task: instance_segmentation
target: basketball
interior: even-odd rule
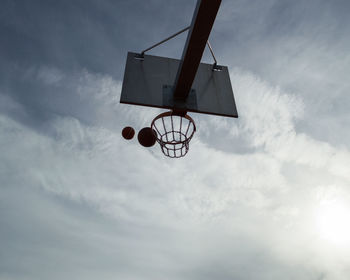
[[[134,137],[135,133],[135,130],[131,127],[127,126],[129,127],[124,127],[122,131],[122,135],[124,139],[130,140]]]
[[[141,129],[138,134],[138,140],[141,145],[145,147],[150,147],[154,145],[156,141],[157,137],[156,131],[149,127],[145,127]]]

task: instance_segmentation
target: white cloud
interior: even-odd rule
[[[52,67],[43,66],[39,68],[37,72],[37,79],[41,82],[47,85],[53,86],[58,84],[59,83],[65,78],[65,74],[61,71],[56,68]]]
[[[137,130],[147,125],[160,110],[118,104],[126,49],[140,50],[189,22],[195,3],[190,1],[174,1],[174,5],[158,0],[137,4],[133,1],[109,1],[71,5],[4,4],[4,41],[2,45],[0,98],[0,279],[146,279],[302,279],[345,280],[350,272],[350,249],[347,244],[339,246],[329,239],[328,222],[320,230],[318,222],[325,216],[323,205],[341,202],[345,210],[338,215],[336,227],[347,226],[346,214],[350,205],[349,144],[349,69],[348,4],[343,1],[235,1],[223,1],[211,38],[219,62],[234,67],[231,76],[240,118],[232,119],[192,114],[198,128],[187,156],[179,160],[165,159],[158,147],[147,149],[141,147],[136,140],[126,141],[120,135],[121,129],[128,124]],[[180,57],[184,35],[154,50],[154,54]],[[212,59],[208,51],[203,59]]]
[[[143,149],[135,139],[129,142],[122,139],[120,133],[122,126],[131,124],[141,127],[159,111],[117,104],[117,97],[121,84],[107,76],[95,75],[85,71],[74,78],[66,78],[61,81],[62,85],[94,103],[97,112],[107,112],[93,125],[84,123],[73,117],[56,117],[47,124],[47,130],[40,133],[15,121],[6,115],[0,115],[0,153],[2,157],[2,184],[10,188],[19,183],[36,192],[52,194],[106,216],[113,223],[125,222],[133,226],[150,228],[150,235],[156,234],[158,227],[167,236],[151,249],[147,243],[152,239],[141,240],[138,246],[152,250],[153,257],[164,264],[163,272],[148,263],[145,253],[136,252],[141,261],[135,266],[142,271],[151,269],[150,276],[173,271],[175,276],[193,272],[193,267],[204,270],[203,263],[222,262],[224,270],[209,269],[208,274],[225,277],[242,276],[237,267],[246,266],[253,259],[262,271],[262,279],[269,279],[272,267],[279,267],[274,277],[292,272],[294,267],[300,267],[300,272],[293,272],[300,279],[309,279],[310,275],[328,274],[325,279],[333,279],[336,270],[342,276],[347,266],[330,265],[324,270],[323,265],[328,259],[324,257],[314,257],[312,263],[308,259],[319,250],[320,243],[308,241],[314,233],[311,227],[303,228],[305,224],[310,224],[310,215],[304,216],[304,211],[310,210],[308,204],[316,204],[318,200],[309,192],[322,185],[324,179],[349,186],[349,179],[343,164],[349,160],[348,152],[311,138],[296,131],[294,122],[303,120],[303,102],[294,95],[284,93],[248,73],[240,73],[238,69],[231,75],[241,116],[236,123],[226,119],[219,121],[223,126],[214,128],[217,123],[195,115],[202,129],[224,132],[232,126],[234,132],[221,135],[223,146],[217,151],[215,143],[208,142],[205,134],[198,133],[192,141],[189,155],[177,161],[164,158],[159,148]],[[223,150],[238,138],[252,148],[249,153]],[[180,249],[169,245],[172,229],[181,237],[171,237],[185,247]],[[180,260],[183,254],[187,255],[188,265],[177,266],[172,264]],[[133,248],[134,237],[124,239],[126,248]],[[307,166],[313,173],[313,178],[303,172]],[[241,258],[233,260],[237,250],[241,252]],[[133,258],[136,253],[126,253],[127,249],[122,253]],[[116,126],[103,127],[103,121]],[[229,270],[232,261],[237,270]],[[302,245],[304,254],[297,250]],[[255,257],[259,250],[262,257]],[[97,242],[100,238],[90,237]]]

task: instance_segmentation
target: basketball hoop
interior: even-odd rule
[[[218,65],[212,48],[208,40],[213,25],[222,0],[197,0],[196,6],[190,26],[185,28],[165,39],[144,50],[140,53],[128,52],[121,94],[120,103],[167,109],[172,111],[163,113],[154,118],[150,127],[145,127],[140,130],[137,137],[140,144],[145,147],[151,147],[158,142],[164,155],[171,158],[180,158],[186,155],[189,149],[189,144],[196,130],[196,126],[192,118],[188,116],[186,112],[192,112],[237,118],[238,116],[229,74],[228,66]],[[180,60],[166,57],[147,55],[145,53],[188,30],[188,34],[182,56]],[[200,62],[207,44],[214,60],[214,65]],[[130,140],[134,134],[133,130],[127,127],[122,133],[125,139]]]
[[[191,117],[187,115],[182,116],[175,113],[171,111],[158,115],[151,123],[151,128],[157,132],[157,142],[160,144],[163,154],[171,158],[179,158],[185,156],[189,149],[189,143],[193,136],[196,129],[195,123]]]

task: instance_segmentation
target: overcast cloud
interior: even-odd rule
[[[137,131],[148,124],[162,110],[119,104],[120,93],[127,51],[140,51],[190,24],[196,0],[176,0],[25,1],[3,0],[0,12],[0,280],[75,279],[126,279],[253,280],[257,279],[340,280],[350,279],[350,96],[350,36],[350,1],[283,1],[272,0],[264,1],[223,0],[210,39],[219,64],[228,65],[239,115],[238,119],[192,114],[198,128],[186,157],[176,160],[165,158],[157,145],[147,150],[140,146],[136,139],[127,142],[120,136],[123,126],[133,126]],[[179,58],[187,35],[182,35],[153,50],[149,54]],[[211,62],[210,53],[206,49],[202,61]]]

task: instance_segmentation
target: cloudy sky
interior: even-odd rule
[[[135,139],[128,142],[121,137],[121,128],[131,124],[137,131],[148,124],[160,110],[119,104],[120,93],[127,51],[139,52],[190,24],[196,0],[82,0],[38,1],[1,0],[0,16],[0,280],[45,279],[206,280],[251,279],[346,280],[350,274],[350,84],[350,2],[346,0],[269,0],[263,1],[223,0],[210,39],[219,63],[228,66],[240,118],[236,119],[192,114],[198,128],[187,156],[178,160],[164,158],[158,146],[147,149],[140,146]],[[186,33],[149,52],[155,55],[180,58]],[[202,61],[211,62],[210,53],[206,50]]]

